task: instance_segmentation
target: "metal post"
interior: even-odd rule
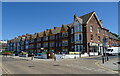
[[[76,56],[74,56],[74,59],[76,59]]]
[[[102,62],[104,65],[104,56],[102,56]]]
[[[108,54],[107,56],[107,62],[109,59]]]
[[[31,59],[32,61],[34,56],[32,52],[32,54]]]
[[[56,61],[56,56],[54,54],[54,61]]]
[[[79,54],[79,58],[81,58],[81,51]]]

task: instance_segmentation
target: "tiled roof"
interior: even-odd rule
[[[32,35],[32,38],[36,38],[37,36],[36,32],[35,34]]]
[[[109,38],[117,40],[119,40],[118,37],[117,37],[110,33],[110,34]]]
[[[112,35],[112,36],[109,37],[116,40],[120,40],[118,38]]]
[[[42,37],[43,36],[43,32],[39,32],[41,33],[38,33],[38,37]]]
[[[40,32],[40,33],[37,33],[39,37],[43,37],[44,36],[44,34],[48,36],[50,31],[51,30],[51,31],[54,34],[60,33],[61,30],[61,27],[58,27],[56,29],[49,29],[49,30],[45,30],[46,31]],[[76,17],[77,19],[80,20],[80,18],[82,19],[83,22],[83,24],[86,24],[93,14],[95,14],[96,15],[94,11],[90,13],[86,14],[80,17]],[[72,23],[67,25],[61,25],[64,26],[65,29],[67,32],[68,26],[71,27],[72,26]],[[36,34],[30,35],[28,37],[30,36],[32,36],[32,38],[35,38],[37,35]],[[102,24],[99,21],[100,25],[103,29],[107,29],[102,26]],[[11,41],[13,41],[12,39]],[[24,39],[21,39],[24,40]],[[27,36],[26,36],[27,37]]]
[[[108,29],[103,26],[102,27],[103,29],[108,30]]]
[[[54,35],[55,34],[60,33],[61,27],[57,27],[57,29],[53,29],[52,31]]]
[[[46,34],[47,37],[49,34],[50,29],[43,32]]]
[[[92,13],[89,13],[80,17],[83,21],[83,24],[87,23],[87,22],[92,15],[93,13],[94,15],[94,12],[90,12]]]

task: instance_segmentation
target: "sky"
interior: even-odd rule
[[[118,33],[118,3],[116,2],[3,2],[2,5],[2,39],[4,40],[8,40],[18,36],[24,35],[27,33],[32,34],[41,32],[47,29],[51,29],[55,27],[61,27],[63,23],[64,24],[68,24],[72,23],[74,18],[74,14],[75,14],[79,17],[88,13],[95,11],[97,15],[100,20],[103,20],[103,24],[102,25],[110,30],[111,32],[119,34]]]

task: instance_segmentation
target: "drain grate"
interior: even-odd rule
[[[52,65],[55,66],[61,66],[59,65]]]
[[[35,67],[33,66],[27,66],[30,67]]]

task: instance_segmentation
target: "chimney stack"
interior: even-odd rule
[[[30,35],[28,34],[27,32],[26,36]]]
[[[54,29],[58,29],[58,27],[54,27]]]
[[[18,36],[18,38],[21,38],[21,36]]]
[[[103,21],[101,20],[99,20],[102,25]]]
[[[48,31],[50,29],[45,29]]]
[[[22,35],[22,37],[25,37],[25,35]]]

